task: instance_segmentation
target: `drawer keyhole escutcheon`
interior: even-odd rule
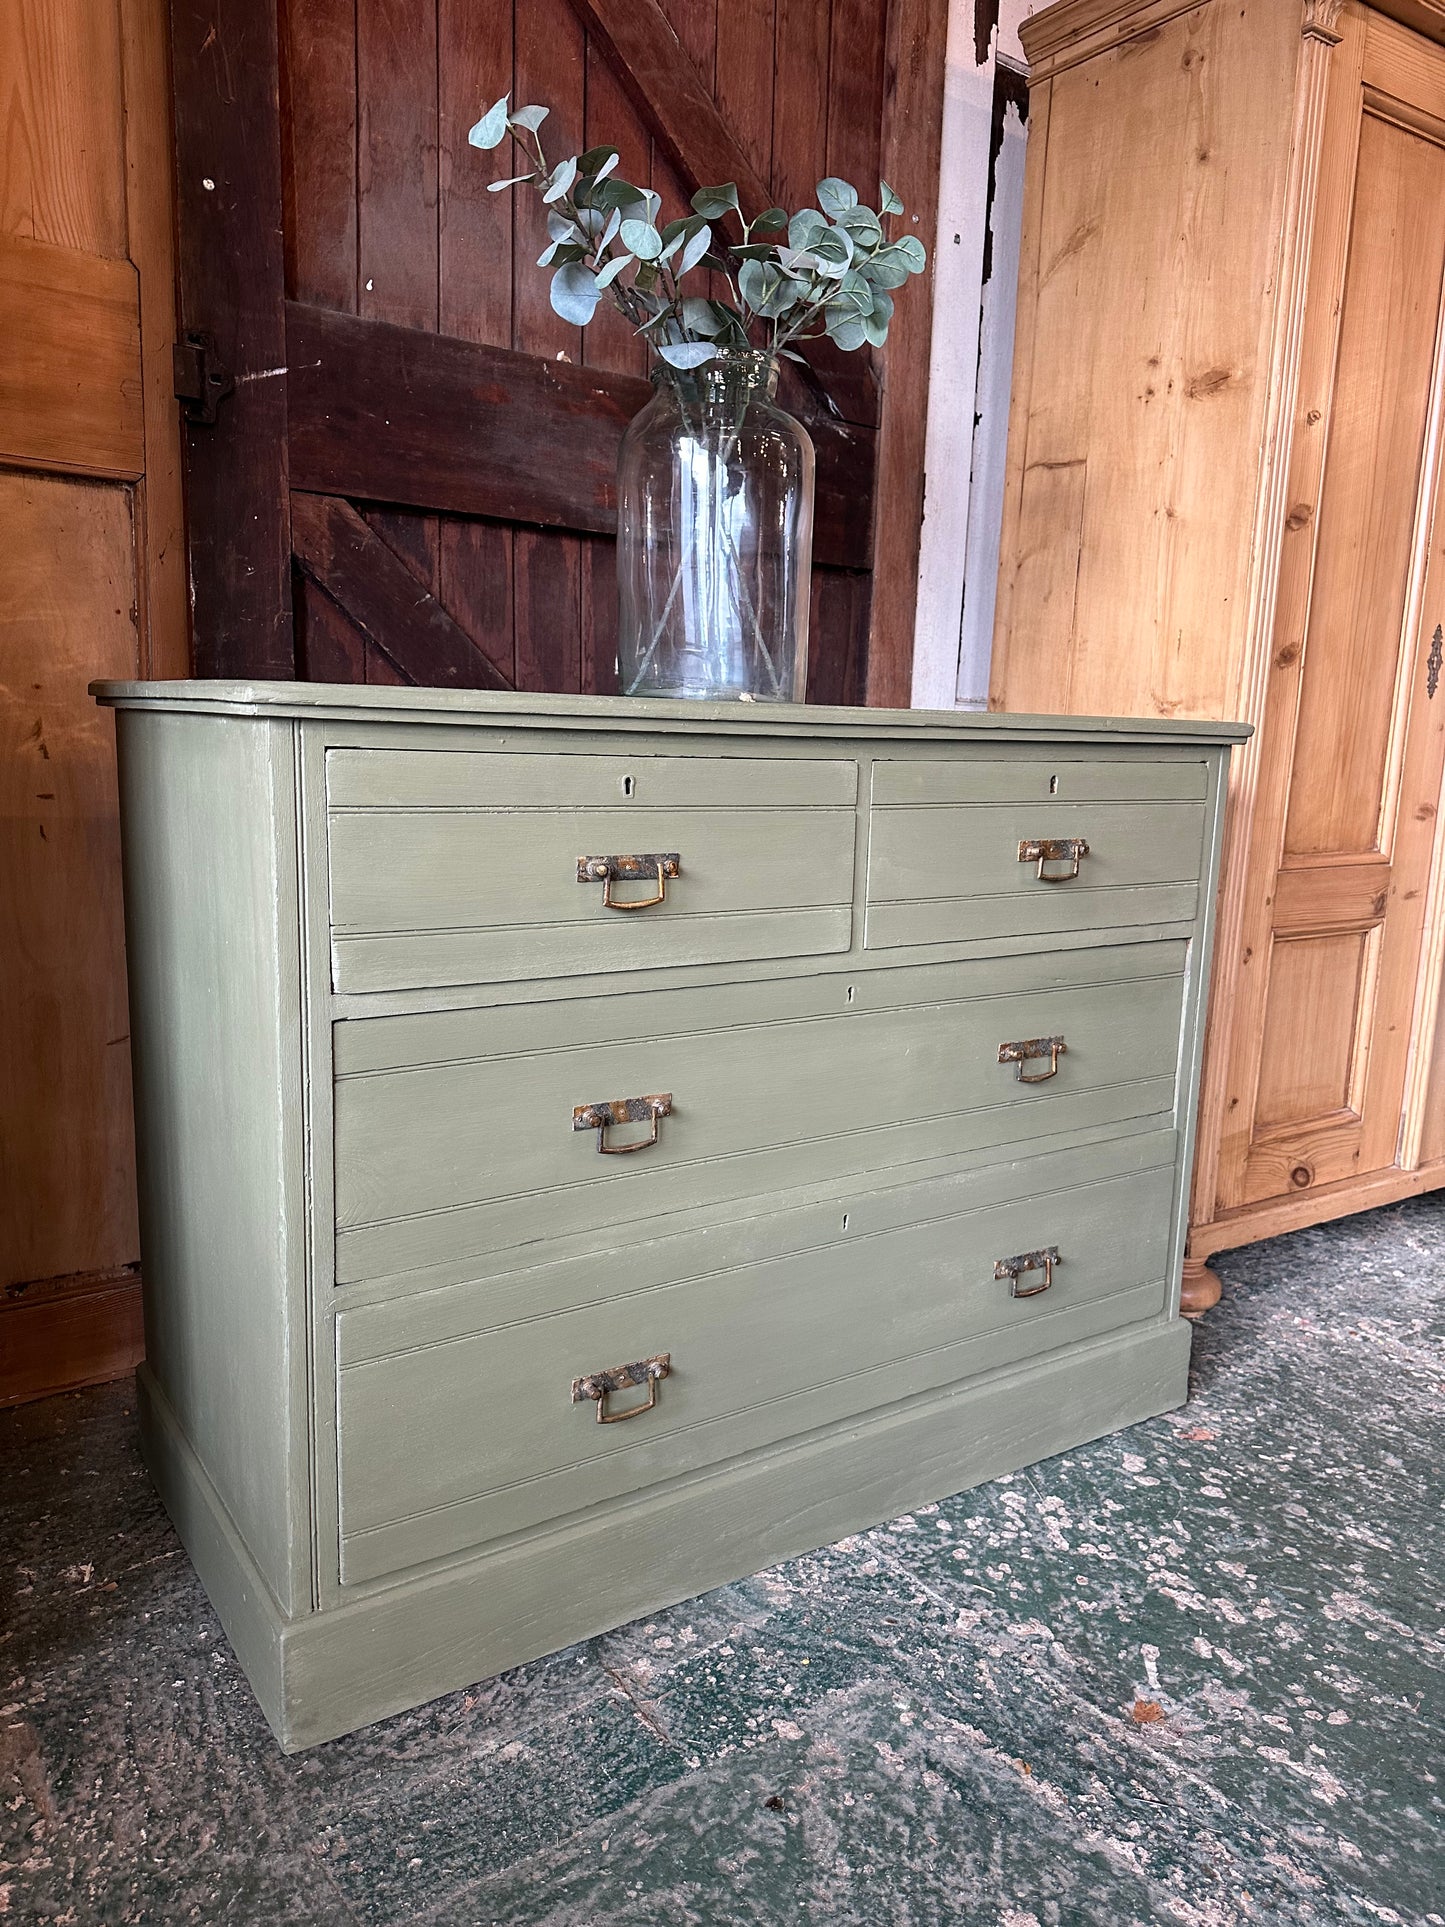
[[[996,1280],[1010,1279],[1011,1283],[1010,1296],[1014,1298],[1026,1298],[1041,1294],[1052,1286],[1054,1267],[1061,1262],[1058,1247],[1053,1246],[996,1261],[994,1275]],[[1021,1285],[1020,1280],[1025,1273],[1042,1270],[1042,1282],[1026,1286]]]
[[[1023,839],[1018,846],[1018,861],[1036,863],[1038,879],[1051,882],[1072,880],[1079,875],[1081,860],[1089,855],[1089,844],[1085,838]],[[1055,869],[1048,867],[1057,864],[1069,864],[1068,869]]]
[[[578,856],[576,874],[578,883],[603,882],[603,907],[610,910],[630,912],[650,908],[665,901],[668,881],[681,875],[680,856],[677,852],[656,853]],[[629,899],[619,899],[613,896],[613,883],[639,879],[655,879],[656,889],[653,895]]]
[[[1068,1049],[1064,1037],[1060,1035],[1001,1043],[997,1050],[999,1064],[1014,1063],[1017,1068],[1017,1081],[1029,1084],[1043,1083],[1057,1074],[1058,1058]],[[1048,1069],[1030,1072],[1025,1067],[1029,1062],[1039,1061],[1048,1058]]]
[[[670,1354],[664,1354],[574,1379],[572,1383],[571,1399],[574,1404],[595,1400],[597,1422],[605,1424],[626,1421],[652,1411],[657,1404],[657,1384],[670,1373]],[[646,1402],[609,1412],[607,1406],[608,1396],[626,1388],[643,1386],[649,1388]]]
[[[631,1154],[650,1148],[658,1143],[660,1119],[672,1112],[672,1097],[670,1093],[649,1095],[577,1106],[572,1113],[572,1131],[597,1130],[597,1151],[609,1155]],[[651,1136],[628,1143],[610,1144],[605,1140],[609,1126],[650,1122]]]

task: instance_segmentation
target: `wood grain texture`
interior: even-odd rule
[[[0,867],[8,1013],[0,1049],[0,1187],[8,1203],[0,1218],[0,1281],[6,1284],[112,1269],[137,1260],[126,990],[113,734],[83,693],[94,669],[130,671],[138,660],[135,535],[128,490],[124,486],[0,472],[0,674],[8,690]],[[70,1369],[58,1354],[58,1378]]]
[[[292,529],[298,563],[406,681],[445,687],[511,687],[496,664],[473,645],[470,638],[387,544],[350,505],[335,498],[297,493],[292,497]]]
[[[1431,1137],[1428,1059],[1439,1017],[1441,729],[1426,690],[1425,656],[1436,618],[1441,380],[1445,54],[1374,9],[1115,8],[1074,0],[1029,22],[1033,117],[994,689],[999,706],[1123,707],[1169,714],[1248,714],[1262,729],[1238,769],[1191,1248],[1198,1255],[1275,1227],[1338,1214],[1352,1184],[1362,1204],[1386,1193]],[[1179,301],[1179,238],[1228,231],[1231,243]],[[1149,183],[1121,201],[1120,180]]]
[[[208,334],[238,384],[213,425],[190,427],[185,442],[194,661],[205,674],[293,675],[295,669],[287,467],[284,213],[278,31],[275,8],[240,0],[176,0],[171,15],[178,201],[178,303],[181,328]]]
[[[0,335],[7,347],[0,364],[0,458],[29,466],[135,479],[145,470],[138,278],[131,262],[0,235]]]
[[[932,328],[932,296],[948,8],[945,0],[889,0],[886,75],[883,102],[882,171],[905,203],[907,227],[928,249],[930,268],[912,282],[895,313],[886,350],[874,496],[873,584],[866,691],[868,703],[898,707],[909,701],[923,493],[929,357]]]
[[[119,8],[86,0],[10,0],[0,15],[0,68],[5,90],[5,138],[0,147],[0,234],[31,239],[92,256],[121,261],[127,253],[127,202],[125,174],[118,163],[124,144],[125,91]]]
[[[144,1356],[141,1285],[137,1266],[43,1282],[23,1291],[8,1290],[0,1305],[0,1408],[107,1381],[133,1372]]]

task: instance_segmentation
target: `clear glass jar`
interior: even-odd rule
[[[697,699],[803,701],[806,683],[814,477],[814,446],[805,428],[775,403],[778,362],[760,351],[730,351],[693,372],[660,365],[653,372],[654,395],[626,430],[619,458],[619,686],[624,694]]]

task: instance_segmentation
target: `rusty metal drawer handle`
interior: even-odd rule
[[[1080,861],[1089,854],[1089,844],[1085,838],[1061,838],[1057,839],[1030,839],[1019,842],[1018,857],[1019,862],[1037,862],[1037,878],[1050,882],[1071,880],[1079,875]],[[1053,863],[1069,863],[1071,868],[1059,871],[1049,870],[1046,866]]]
[[[615,1155],[628,1154],[650,1148],[658,1142],[659,1120],[672,1112],[672,1094],[656,1094],[575,1107],[572,1116],[573,1132],[596,1129],[598,1135],[597,1150],[604,1154]],[[652,1127],[650,1137],[623,1144],[607,1144],[605,1135],[609,1126],[650,1121]]]
[[[998,1049],[999,1064],[1016,1063],[1018,1081],[1028,1084],[1038,1084],[1057,1074],[1059,1056],[1065,1052],[1067,1048],[1063,1035],[1001,1043]],[[1049,1069],[1031,1074],[1026,1072],[1025,1063],[1049,1058]]]
[[[655,853],[594,856],[582,856],[577,859],[577,882],[582,883],[604,881],[603,907],[619,911],[637,911],[665,902],[667,882],[680,876],[680,855],[676,852]],[[643,898],[618,900],[612,894],[614,881],[655,878],[657,887],[653,895]]]
[[[1054,1246],[995,1261],[995,1280],[1011,1279],[1010,1296],[1014,1298],[1028,1298],[1042,1293],[1052,1286],[1054,1267],[1061,1261],[1058,1248]],[[1042,1283],[1021,1288],[1019,1280],[1024,1273],[1041,1269],[1044,1275]]]
[[[577,1378],[572,1381],[571,1399],[574,1404],[595,1400],[597,1421],[604,1424],[626,1421],[652,1411],[656,1407],[658,1382],[670,1374],[670,1354],[665,1353],[644,1360]],[[607,1396],[620,1390],[646,1384],[648,1388],[648,1401],[612,1413],[607,1410]]]

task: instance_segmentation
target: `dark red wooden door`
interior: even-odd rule
[[[662,193],[665,218],[683,210],[696,185],[735,177],[747,202],[802,204],[823,174],[843,174],[869,193],[887,172],[931,245],[946,0],[279,0],[173,0],[181,329],[234,384],[213,415],[187,426],[187,488],[196,673],[598,692],[614,687],[614,456],[625,423],[647,395],[644,352],[621,319],[606,309],[583,331],[554,315],[536,258],[547,239],[534,196],[487,193],[502,157],[469,148],[467,129],[500,93],[550,106],[549,152],[615,143],[627,176]],[[820,456],[810,698],[906,701],[926,397],[930,290],[922,281],[902,300],[884,363],[828,353],[788,379],[787,402],[808,422]]]

